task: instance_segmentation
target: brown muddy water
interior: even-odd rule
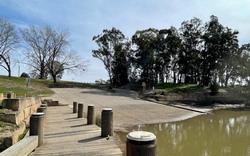
[[[157,152],[158,156],[250,156],[250,110],[220,110],[218,111],[214,111],[212,115],[205,115],[199,116],[183,121],[169,123],[165,123],[148,125],[139,125],[135,127],[131,128],[131,131],[136,130],[140,130],[147,131],[151,132],[155,134],[157,138]],[[118,133],[124,145],[125,143],[127,134],[123,133]]]

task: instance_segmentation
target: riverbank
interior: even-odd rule
[[[131,127],[138,125],[173,122],[187,119],[192,118],[196,116],[209,114],[213,109],[213,108],[204,107],[190,108],[183,109],[183,103],[173,103],[176,105],[171,107],[171,103],[165,104],[157,103],[157,101],[148,101],[140,99],[138,93],[130,90],[120,89],[115,89],[115,92],[109,92],[97,89],[85,88],[53,88],[52,90],[56,93],[48,98],[59,101],[63,104],[67,104],[72,105],[74,101],[84,104],[84,112],[87,113],[87,105],[93,104],[95,107],[97,117],[100,116],[102,109],[108,107],[113,109],[114,121],[114,129],[117,133],[121,132],[128,133]]]

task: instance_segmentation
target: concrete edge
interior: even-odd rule
[[[22,155],[25,156],[29,154],[33,151],[35,150],[38,145],[38,136],[29,136],[27,137],[26,137],[22,140],[13,145],[2,152],[0,154],[2,156],[18,155]]]
[[[177,108],[186,110],[195,112],[205,114],[213,114],[211,112],[207,111],[203,111],[195,109],[193,109],[188,107],[175,105],[171,104],[167,104],[163,102],[157,101],[150,99],[146,98],[142,98],[140,99],[152,102],[159,104],[165,105]]]

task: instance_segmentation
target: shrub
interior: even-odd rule
[[[23,72],[20,77],[29,78],[30,78],[29,74],[28,74],[24,72]]]
[[[212,100],[208,98],[205,98],[201,100],[197,103],[195,104],[198,106],[213,106],[214,104],[214,102]]]
[[[219,88],[219,87],[218,83],[214,81],[215,82],[212,82],[210,86],[210,92],[211,90],[210,94],[212,95],[214,95],[218,94]]]

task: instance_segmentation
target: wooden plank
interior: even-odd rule
[[[112,137],[108,140],[105,138],[100,137],[101,133],[101,129],[95,125],[86,125],[87,122],[85,118],[77,118],[77,114],[73,114],[71,108],[67,106],[62,106],[58,107],[48,107],[48,114],[46,123],[45,128],[44,145],[38,148],[37,148],[35,152],[31,153],[31,156],[35,155],[39,156],[48,155],[78,155],[85,156],[106,155],[121,156],[122,153],[118,145],[116,140]]]
[[[18,156],[18,155],[22,156],[26,156],[32,152],[38,145],[38,136],[30,136],[26,137],[17,143],[13,145],[4,151],[0,153],[1,156]]]

